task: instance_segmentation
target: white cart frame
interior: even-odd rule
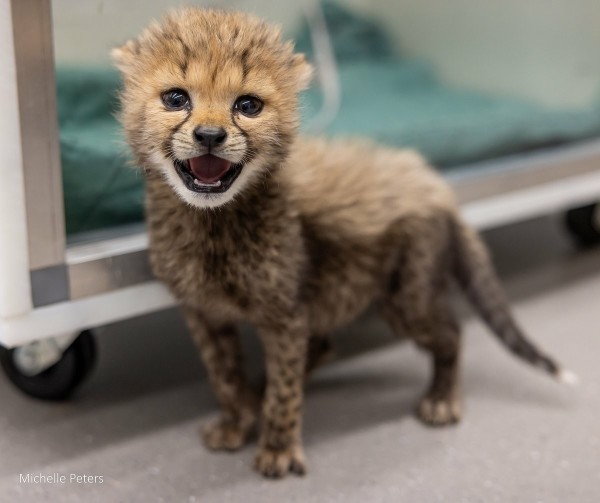
[[[3,111],[0,115],[0,345],[10,348],[51,337],[65,338],[82,330],[159,310],[173,305],[174,301],[164,287],[152,278],[147,260],[147,239],[142,226],[116,229],[90,236],[86,242],[68,243],[65,233],[61,172],[56,107],[50,0],[0,0],[0,94],[3,98]],[[448,178],[457,191],[466,218],[480,230],[600,200],[600,140],[594,140],[468,166],[454,171]]]

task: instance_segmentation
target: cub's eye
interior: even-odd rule
[[[252,96],[246,95],[238,98],[234,105],[234,110],[238,111],[244,115],[250,117],[258,115],[261,111],[263,107],[263,102],[259,98]]]
[[[163,93],[161,96],[162,101],[166,108],[170,110],[180,110],[189,106],[190,102],[190,99],[188,95],[184,90],[178,89],[173,89]]]

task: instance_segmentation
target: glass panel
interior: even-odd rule
[[[448,169],[476,161],[592,137],[600,135],[600,32],[595,28],[600,17],[600,3],[581,0],[562,2],[507,0],[500,2],[423,0],[329,0],[321,2],[335,58],[333,62],[315,56],[311,34],[303,17],[302,2],[243,0],[219,3],[218,6],[248,10],[283,24],[285,33],[297,40],[297,48],[321,63],[319,76],[325,95],[313,88],[304,98],[308,112],[304,130],[309,127],[308,117],[323,106],[330,112],[322,123],[328,135],[368,136],[392,146],[417,148],[441,169]],[[53,0],[61,142],[68,232],[72,233],[141,220],[143,191],[140,175],[124,167],[128,158],[113,114],[119,79],[109,62],[109,49],[138,34],[152,18],[159,18],[168,7],[191,3],[168,0],[105,0],[101,1]],[[341,85],[341,104],[337,109],[336,82]],[[323,57],[325,46],[317,46],[316,53]]]

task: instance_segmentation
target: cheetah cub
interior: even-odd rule
[[[147,181],[147,215],[150,240],[150,259],[156,276],[165,282],[180,302],[186,322],[197,345],[222,411],[220,417],[202,430],[207,448],[233,450],[243,446],[255,430],[260,416],[261,428],[255,468],[268,478],[305,473],[306,465],[301,438],[304,377],[330,333],[374,305],[396,333],[410,337],[431,355],[433,367],[432,383],[417,407],[417,414],[426,424],[443,425],[458,422],[462,412],[458,378],[459,368],[460,330],[448,298],[448,285],[455,280],[499,339],[517,356],[563,380],[571,376],[527,340],[512,316],[480,238],[462,222],[451,190],[417,153],[378,146],[365,141],[329,141],[298,137],[298,93],[309,85],[312,69],[303,56],[294,52],[292,43],[281,41],[279,30],[252,16],[240,13],[190,8],[169,13],[161,23],[152,23],[139,37],[114,50],[113,57],[123,76],[120,117],[127,139]],[[250,388],[242,372],[240,347],[236,326],[240,321],[253,324],[264,347],[267,383],[261,398]]]

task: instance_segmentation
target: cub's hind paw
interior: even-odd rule
[[[263,476],[270,478],[281,478],[290,473],[298,475],[305,475],[307,468],[306,462],[302,448],[298,444],[287,449],[282,450],[278,450],[261,447],[256,456],[254,464],[256,470],[260,472]]]
[[[457,423],[461,419],[462,413],[462,405],[460,399],[456,398],[437,398],[426,396],[418,403],[417,412],[418,417],[426,424],[433,426],[443,426]]]
[[[253,431],[253,427],[241,425],[240,423],[222,418],[220,418],[204,425],[201,430],[201,435],[204,443],[207,448],[213,450],[226,450],[231,451],[238,450],[246,444]]]

